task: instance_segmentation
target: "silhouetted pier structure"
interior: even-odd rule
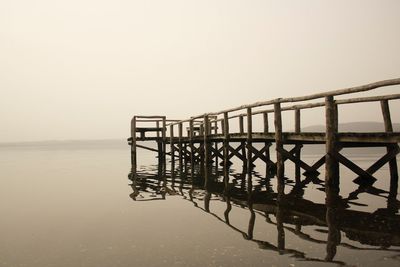
[[[342,98],[351,94],[367,92],[382,87],[400,85],[400,78],[377,82],[361,86],[331,91],[305,96],[270,100],[191,117],[185,120],[170,120],[163,116],[134,116],[131,122],[131,136],[128,140],[131,147],[132,166],[136,169],[137,161],[137,148],[142,148],[158,152],[159,161],[165,161],[166,155],[170,156],[172,161],[178,160],[180,165],[186,166],[201,165],[207,177],[210,166],[219,162],[228,170],[232,157],[239,158],[250,172],[255,160],[260,159],[267,165],[267,169],[277,177],[280,187],[284,182],[284,164],[286,160],[292,161],[296,167],[296,179],[300,180],[302,168],[306,176],[310,175],[314,176],[319,174],[319,169],[325,164],[325,179],[326,186],[339,187],[339,164],[344,165],[358,175],[356,182],[361,184],[373,184],[376,179],[373,175],[383,166],[388,163],[390,167],[390,183],[392,190],[391,195],[397,195],[398,169],[396,157],[399,152],[400,132],[393,132],[389,102],[400,100],[400,94],[372,96],[359,96],[355,98]],[[368,103],[373,104],[377,102],[381,106],[384,128],[383,132],[339,132],[338,128],[340,107],[344,105],[352,105],[356,109],[358,103]],[[363,169],[342,154],[341,150],[350,147],[385,147],[387,152],[367,169]],[[301,132],[301,112],[307,109],[318,109],[325,114],[325,132]],[[325,154],[319,160],[312,164],[305,162],[301,157],[302,147],[315,144],[325,144]],[[294,131],[284,132],[282,114],[293,111],[294,117]],[[258,119],[262,119],[262,131],[254,131],[253,122]],[[141,145],[137,141],[153,141],[157,142],[157,148]],[[273,144],[275,148],[276,160],[272,161],[270,148]]]

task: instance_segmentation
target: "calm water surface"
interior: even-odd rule
[[[0,147],[0,215],[0,266],[378,266],[400,266],[400,239],[398,201],[388,198],[389,176],[387,166],[375,174],[378,180],[371,188],[360,188],[351,181],[357,177],[345,168],[341,168],[341,204],[326,208],[323,183],[317,179],[306,180],[301,186],[295,186],[293,166],[287,165],[286,174],[288,178],[284,197],[277,201],[276,178],[266,179],[265,167],[260,161],[252,174],[252,186],[248,184],[241,165],[235,161],[229,173],[229,191],[224,190],[223,172],[214,170],[210,175],[212,182],[204,188],[204,176],[199,169],[194,169],[192,178],[190,168],[182,169],[176,164],[171,173],[171,163],[159,167],[153,153],[141,151],[139,155],[139,167],[136,175],[131,173],[129,148],[124,141],[103,141],[99,142],[71,142],[43,144],[28,144]],[[350,155],[362,167],[366,168],[384,154],[362,152]],[[311,163],[318,159],[317,152],[304,154],[303,160]],[[323,173],[318,177],[323,180]]]

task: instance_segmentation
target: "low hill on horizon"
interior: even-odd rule
[[[348,123],[339,123],[339,132],[384,132],[384,126],[383,122],[352,122]],[[301,131],[306,132],[324,132],[325,130],[325,125],[311,125],[313,126],[309,126],[303,127],[302,126]],[[399,130],[400,132],[400,123],[393,123],[393,130],[398,132]]]

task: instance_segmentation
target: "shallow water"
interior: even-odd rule
[[[398,266],[400,262],[400,233],[396,223],[399,222],[398,201],[392,199],[388,201],[389,175],[386,166],[376,173],[378,180],[373,187],[362,190],[351,181],[357,176],[348,170],[341,167],[341,203],[346,202],[347,206],[333,205],[326,208],[323,183],[315,179],[295,191],[294,167],[287,163],[286,169],[287,183],[284,198],[277,199],[275,178],[265,179],[265,166],[259,161],[252,175],[252,187],[248,186],[246,177],[239,162],[234,162],[229,175],[229,195],[224,188],[223,173],[212,171],[208,188],[204,188],[204,175],[197,167],[190,176],[190,168],[180,170],[178,162],[171,173],[171,163],[160,169],[153,152],[140,151],[138,173],[127,178],[131,170],[129,148],[124,141],[103,141],[11,146],[1,146],[0,151],[0,215],[0,266],[322,266],[346,265],[351,266]],[[354,161],[365,169],[382,155],[377,149],[376,153],[350,153]],[[318,159],[318,152],[304,153],[304,161],[312,162]],[[318,177],[323,181],[323,173]]]

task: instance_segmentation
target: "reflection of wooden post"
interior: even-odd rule
[[[281,109],[281,105],[279,102],[275,103],[274,104],[274,116],[275,134],[275,138],[277,157],[277,170],[278,188],[279,188],[283,189],[284,181],[284,159],[282,154],[281,151],[283,148],[282,126]]]
[[[395,157],[389,161],[390,175],[391,178],[390,183],[390,192],[389,196],[394,197],[392,196],[396,197],[397,193],[398,185],[398,169],[396,157]],[[385,131],[388,133],[393,132],[393,128],[391,118],[389,105],[388,100],[381,100],[381,107],[384,121]],[[389,152],[393,150],[393,149],[397,149],[398,145],[396,144],[391,144],[387,146],[387,152]]]
[[[225,222],[229,225],[230,225],[229,214],[232,208],[231,201],[231,199],[229,191],[226,191],[226,210],[224,212]]]
[[[249,240],[252,240],[253,238],[254,228],[255,224],[256,214],[253,208],[253,204],[250,200],[248,203],[248,205],[250,213],[249,223],[248,227],[248,231],[247,235]]]
[[[247,236],[249,240],[252,240],[253,239],[253,235],[255,223],[256,216],[255,212],[253,208],[253,197],[252,176],[251,169],[250,171],[248,167],[248,171],[247,190],[247,202],[250,213],[250,217],[249,222]],[[250,110],[250,117],[251,115],[251,108]],[[248,109],[248,113],[249,115],[249,111]]]
[[[295,133],[300,133],[301,131],[301,120],[300,115],[301,117],[300,110],[301,109],[295,109]],[[300,165],[296,163],[295,166],[295,176],[296,182],[300,182],[301,173],[300,172]],[[295,154],[294,156],[299,160],[300,160],[301,154],[301,145],[297,144],[296,145],[296,149]]]
[[[337,248],[341,241],[341,233],[338,225],[339,221],[338,214],[339,216],[340,212],[338,205],[340,200],[339,199],[338,192],[335,188],[331,188],[327,187],[326,190],[326,221],[328,228],[327,246],[326,248],[327,254],[325,260],[328,261],[332,261],[336,254]]]
[[[213,194],[206,189],[206,193],[204,199],[204,209],[206,212],[210,212],[210,202],[212,195]]]
[[[337,150],[336,144],[337,134],[338,129],[337,128],[338,123],[337,112],[337,107],[336,109],[333,96],[326,96],[325,99],[326,124],[326,131],[325,135],[326,141],[326,148],[325,165],[326,169],[325,180],[326,190],[331,190],[332,188],[336,188],[336,190],[339,190],[339,164],[337,160],[334,155]]]
[[[277,248],[280,254],[282,254],[285,249],[285,236],[284,223],[283,225],[284,219],[284,213],[281,202],[283,192],[279,192],[278,194],[278,198],[276,212],[276,221],[278,237],[277,240]]]
[[[134,116],[131,122],[131,139],[132,137],[131,146],[131,163],[135,173],[136,174],[137,157],[136,144],[136,116]]]

